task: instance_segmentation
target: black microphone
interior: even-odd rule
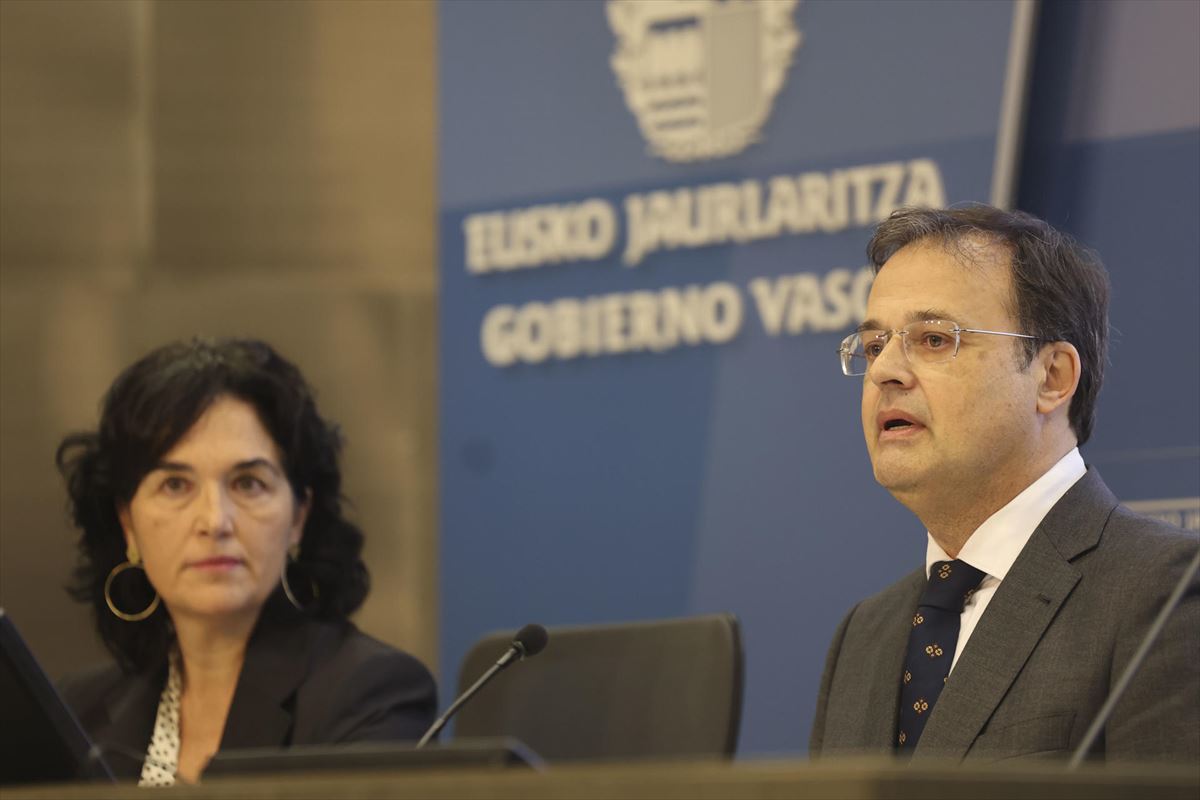
[[[1083,739],[1077,747],[1068,764],[1067,770],[1075,770],[1081,765],[1112,713],[1118,701],[1141,666],[1147,654],[1162,632],[1169,618],[1187,590],[1192,580],[1200,569],[1200,550],[1199,548],[1141,642],[1138,648],[1099,712],[1093,720]]]
[[[454,714],[499,672],[513,663],[538,654],[544,649],[548,641],[548,633],[543,626],[536,624],[528,624],[519,630],[506,652],[437,719],[416,745],[417,750],[424,747],[433,737],[437,736]]]

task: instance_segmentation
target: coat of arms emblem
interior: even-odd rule
[[[799,0],[608,0],[607,17],[618,42],[610,61],[627,103],[652,151],[666,160],[680,162],[710,159],[739,153],[756,140],[769,115],[801,37],[794,24],[793,13]]]

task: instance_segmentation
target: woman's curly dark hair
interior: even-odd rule
[[[103,592],[109,571],[125,560],[125,542],[117,510],[131,501],[141,481],[219,396],[231,396],[250,404],[279,449],[288,480],[297,502],[312,497],[296,563],[288,568],[288,581],[310,615],[324,619],[344,619],[361,605],[369,590],[369,576],[361,557],[363,533],[343,517],[339,460],[342,438],[338,427],[319,416],[312,391],[297,368],[266,344],[252,339],[194,339],[159,347],[123,371],[105,394],[97,431],[68,435],[57,448],[56,463],[66,482],[72,520],[81,533],[78,544],[79,558],[68,591],[75,600],[91,604],[100,637],[124,669],[137,672],[163,664],[174,637],[171,621],[162,606],[142,622],[129,623],[110,613]],[[147,581],[142,595],[128,589],[139,581],[115,581],[112,594],[119,607],[133,611],[147,606],[153,595]],[[267,604],[271,609],[287,606],[279,587]]]

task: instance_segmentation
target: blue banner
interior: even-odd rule
[[[1007,66],[1019,28],[1013,2],[811,2],[732,0],[569,2],[455,2],[439,6],[440,132],[442,680],[452,687],[463,653],[484,631],[535,622],[561,624],[652,618],[728,610],[742,618],[748,656],[741,752],[796,752],[805,746],[824,654],[833,628],[851,604],[923,561],[922,528],[873,481],[859,426],[859,381],[841,376],[835,350],[862,317],[871,280],[863,249],[874,225],[899,206],[989,201],[999,180],[1014,91]]]

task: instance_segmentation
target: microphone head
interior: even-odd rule
[[[512,643],[521,653],[522,658],[534,656],[542,651],[548,642],[548,634],[545,628],[538,624],[528,624],[519,630]]]

